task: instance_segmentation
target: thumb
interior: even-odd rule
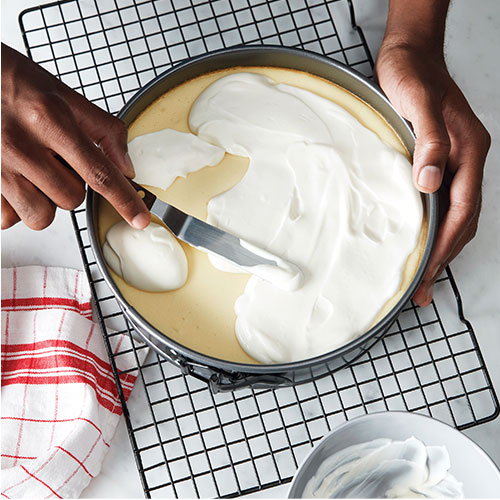
[[[422,192],[429,193],[437,191],[441,184],[448,157],[450,150],[450,140],[443,117],[440,102],[428,99],[412,109],[411,116],[406,116],[413,125],[416,138],[415,149],[413,161],[413,181],[418,190]]]

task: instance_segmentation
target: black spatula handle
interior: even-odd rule
[[[157,198],[154,194],[145,188],[140,185],[129,179],[129,181],[134,188],[138,193],[143,200],[148,210],[151,210],[151,208],[153,204]]]

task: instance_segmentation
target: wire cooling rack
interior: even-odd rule
[[[130,348],[113,353],[110,347],[111,336],[126,332],[132,339],[136,336],[98,270],[90,245],[84,209],[72,212],[73,223],[123,405],[129,435],[146,497],[232,497],[287,483],[312,445],[331,429],[356,415],[383,410],[403,410],[424,413],[463,430],[495,418],[500,408],[470,323],[464,318],[459,292],[449,268],[435,286],[435,301],[423,310],[409,303],[385,338],[349,367],[306,384],[271,390],[244,389],[233,392],[213,394],[203,382],[180,372],[178,367],[151,352],[144,363],[138,362],[145,346],[133,341]],[[371,77],[373,62],[361,29],[356,24],[351,0],[288,0],[69,0],[27,10],[20,15],[20,24],[29,56],[104,109],[115,113],[147,81],[179,61],[220,48],[244,44],[275,44],[303,48],[333,57]],[[135,353],[139,376],[128,402],[124,401],[116,366],[119,357],[130,351]]]

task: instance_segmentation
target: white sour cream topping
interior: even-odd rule
[[[239,184],[209,201],[207,221],[297,266],[303,274],[283,287],[277,287],[256,276],[250,278],[243,295],[235,303],[237,318],[235,329],[239,342],[249,355],[263,363],[285,363],[313,357],[330,351],[361,335],[370,327],[385,304],[400,288],[407,259],[416,247],[421,227],[423,211],[420,195],[412,183],[411,166],[404,156],[387,145],[340,106],[309,91],[274,81],[262,75],[242,72],[220,78],[204,90],[193,104],[189,117],[190,129],[199,136],[166,130],[138,137],[128,144],[139,183],[166,188],[177,177],[218,162],[225,152],[250,158],[249,168]],[[211,257],[212,265],[224,271],[234,271],[234,267],[219,259]]]
[[[220,270],[230,273],[236,273],[247,272],[253,274],[258,277],[285,291],[294,291],[298,289],[303,285],[304,279],[303,273],[298,267],[263,249],[255,246],[240,238],[241,246],[249,250],[255,254],[263,258],[276,263],[276,265],[268,264],[262,264],[251,266],[239,266],[217,254],[209,253],[208,257],[213,266]]]
[[[185,177],[191,172],[197,171],[206,166],[212,166],[218,164],[222,159],[225,153],[223,149],[208,143],[189,133],[185,133],[170,129],[166,129],[136,137],[128,145],[128,150],[136,171],[135,182],[146,185],[159,187],[164,190],[171,185],[177,177]]]
[[[129,284],[137,288],[147,291],[156,292],[173,290],[182,287],[186,281],[188,273],[187,260],[183,249],[173,235],[163,226],[153,223],[143,230],[138,230],[131,227],[124,220],[112,226],[106,234],[106,240],[103,246],[103,254],[108,265]]]
[[[291,263],[287,262],[276,256],[243,240],[240,240],[241,245],[256,254],[270,261],[274,261],[276,265],[271,265],[263,264],[251,267],[252,273],[270,283],[274,286],[286,291],[294,291],[298,289],[302,286],[304,279],[302,272],[298,267]],[[250,269],[243,266],[243,269]],[[217,261],[215,265],[217,266]]]
[[[237,73],[219,79],[209,86],[193,104],[189,118],[190,129],[201,138],[233,154],[248,157],[251,163],[244,177],[236,186],[211,200],[208,206],[208,222],[228,231],[297,265],[305,276],[303,286],[294,292],[282,290],[255,276],[251,277],[243,295],[236,300],[236,333],[243,348],[254,358],[265,363],[284,363],[308,358],[328,352],[359,336],[369,328],[386,302],[398,292],[408,257],[416,247],[421,226],[423,210],[420,195],[412,184],[410,164],[404,156],[387,145],[340,106],[311,92],[285,84],[278,84],[265,76],[249,73]]]
[[[308,482],[303,493],[303,498],[464,498],[462,485],[448,472],[450,468],[450,459],[446,448],[442,446],[426,446],[413,436],[405,441],[393,441],[389,439],[379,439],[348,447],[334,454],[322,463],[317,472]]]

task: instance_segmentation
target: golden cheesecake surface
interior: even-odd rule
[[[237,340],[234,330],[235,321],[234,302],[243,292],[249,278],[248,274],[225,273],[216,269],[210,264],[207,255],[181,242],[187,257],[189,270],[186,284],[180,289],[167,292],[146,292],[132,287],[110,269],[110,273],[126,300],[151,324],[170,338],[195,351],[217,358],[229,361],[254,364],[258,363],[243,350]],[[284,83],[305,89],[330,100],[343,107],[385,142],[408,157],[408,153],[398,136],[379,113],[348,91],[330,82],[310,74],[288,69],[265,67],[246,67],[228,69],[206,74],[188,81],[169,91],[148,107],[129,127],[129,141],[138,136],[168,128],[189,133],[188,118],[191,106],[204,89],[216,80],[231,73],[242,71],[263,74],[280,83]],[[248,167],[248,159],[227,154],[220,164],[189,174],[186,179],[179,178],[165,191],[155,188],[150,188],[159,198],[200,219],[206,220],[208,200],[229,189],[241,180]],[[408,259],[400,289],[396,295],[382,307],[375,323],[383,317],[395,304],[410,284],[420,261],[427,233],[427,225],[425,214],[419,241],[415,250]],[[98,207],[99,240],[103,245],[107,230],[121,218],[108,203],[101,198]]]

